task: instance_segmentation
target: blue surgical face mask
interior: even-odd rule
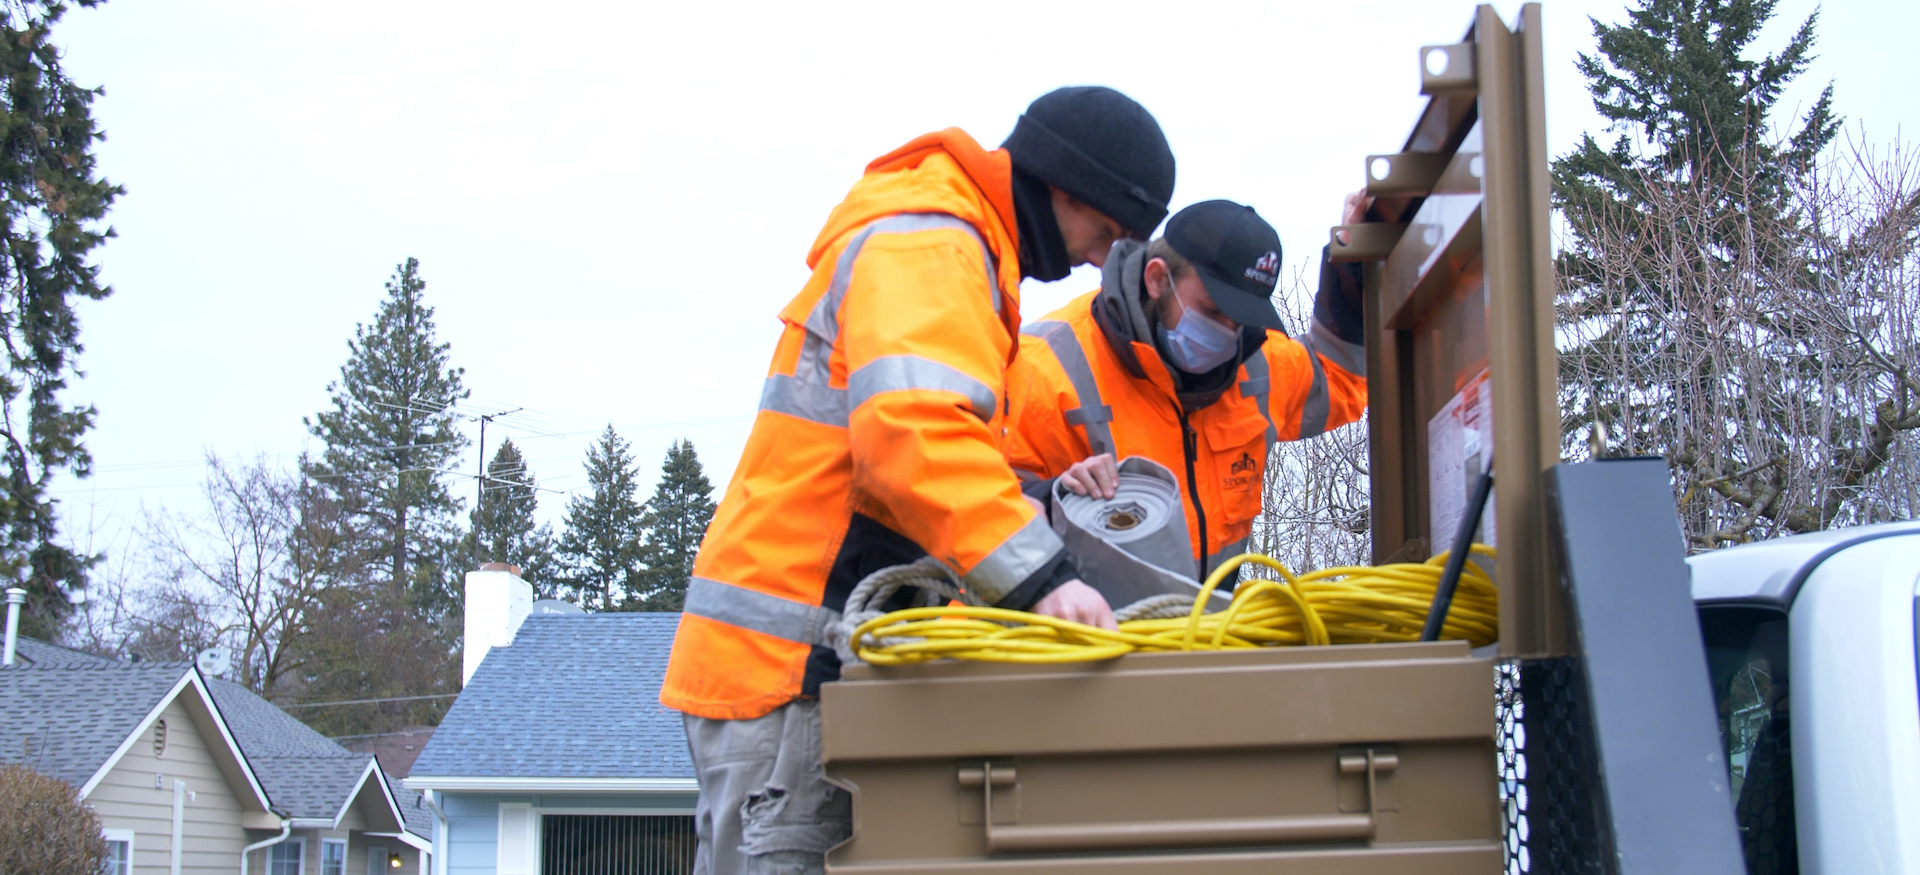
[[[1239,346],[1239,334],[1235,329],[1184,305],[1176,296],[1175,303],[1185,311],[1176,327],[1170,330],[1163,325],[1158,328],[1158,333],[1174,365],[1182,371],[1192,374],[1204,374],[1226,363],[1237,354]],[[1166,294],[1176,294],[1170,282]]]

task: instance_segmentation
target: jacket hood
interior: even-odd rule
[[[1012,191],[1010,158],[1004,150],[987,151],[959,127],[922,135],[870,163],[863,177],[833,211],[808,252],[808,269],[814,269],[825,251],[846,233],[877,219],[902,212],[946,212],[975,225],[989,242],[1005,276],[1011,267],[1017,289],[1018,265],[1018,241]]]
[[[1181,406],[1191,413],[1214,403],[1232,385],[1242,363],[1260,351],[1266,339],[1266,331],[1241,327],[1239,353],[1233,360],[1205,374],[1187,374],[1167,363],[1156,335],[1157,318],[1148,311],[1144,279],[1147,245],[1137,240],[1123,239],[1114,244],[1102,270],[1102,287],[1092,302],[1093,317],[1108,345],[1125,369],[1136,379],[1151,379],[1141,356],[1151,354],[1158,369],[1169,376]]]
[[[1133,348],[1135,341],[1153,345],[1153,321],[1145,310],[1144,272],[1146,245],[1138,241],[1124,238],[1114,244],[1103,267],[1101,288],[1092,303],[1095,320],[1107,342],[1128,372],[1137,379],[1145,379],[1147,374]]]

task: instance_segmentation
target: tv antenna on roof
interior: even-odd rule
[[[479,422],[478,471],[474,519],[478,521],[484,501],[485,486],[488,480],[487,469],[487,460],[485,454],[487,424],[497,417],[505,416],[524,411],[525,407],[516,407],[511,410],[480,414],[474,417]],[[474,538],[474,562],[477,567],[481,561],[482,544],[476,527]]]

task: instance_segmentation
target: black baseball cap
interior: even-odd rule
[[[1172,249],[1194,265],[1215,305],[1229,318],[1241,325],[1285,332],[1285,325],[1272,303],[1280,268],[1282,248],[1277,232],[1250,207],[1226,200],[1211,200],[1189,205],[1168,220],[1163,236]]]

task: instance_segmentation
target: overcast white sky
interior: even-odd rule
[[[1459,39],[1473,7],[1429,0],[1350,2],[580,4],[121,0],[73,13],[56,32],[74,79],[108,88],[95,110],[110,139],[99,148],[105,175],[129,189],[110,217],[119,235],[98,253],[115,295],[83,309],[86,373],[66,397],[99,406],[94,477],[61,486],[70,536],[109,549],[142,507],[193,507],[204,451],[290,459],[309,444],[300,419],[322,409],[356,323],[370,321],[396,262],[419,257],[440,329],[480,408],[526,407],[538,418],[510,428],[543,484],[561,492],[582,488],[583,449],[608,421],[631,440],[649,485],[670,440],[692,438],[718,491],[738,459],[778,327],[774,312],[805,282],[804,256],[822,221],[869,160],[926,131],[956,124],[996,146],[1029,100],[1061,84],[1109,84],[1137,98],[1161,120],[1179,162],[1174,207],[1220,196],[1252,204],[1281,230],[1289,272],[1317,253],[1343,192],[1361,184],[1363,155],[1397,150],[1418,111],[1416,47]],[[1787,101],[1804,105],[1831,78],[1841,113],[1876,143],[1920,126],[1910,39],[1920,31],[1920,3],[1847,0],[1824,8],[1817,63]],[[1546,3],[1550,138],[1556,154],[1599,124],[1571,61],[1593,45],[1586,16],[1623,21],[1623,2]],[[1032,320],[1098,282],[1085,268],[1060,284],[1028,284],[1022,312]],[[1784,0],[1763,45],[1775,49],[1815,3]],[[542,515],[558,518],[561,495],[545,495]]]

